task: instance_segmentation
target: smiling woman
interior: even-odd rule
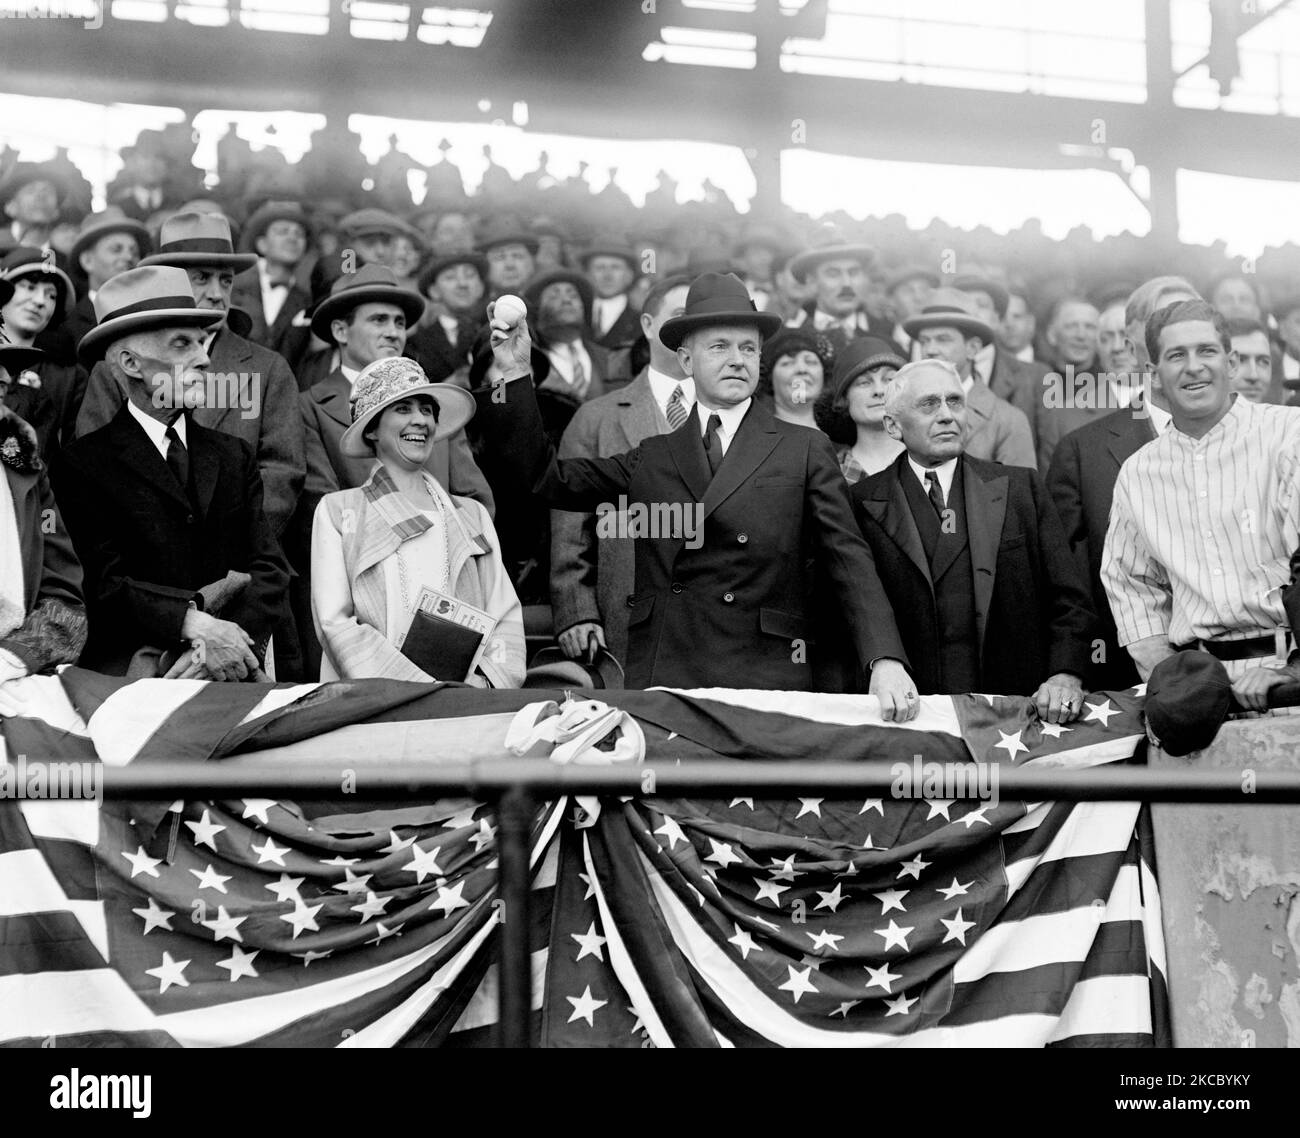
[[[353,390],[353,421],[339,443],[343,455],[379,459],[365,485],[324,496],[315,513],[312,540],[312,612],[323,653],[321,679],[383,677],[422,681],[465,682],[475,686],[519,687],[523,679],[525,658],[521,606],[502,563],[496,531],[485,509],[474,501],[449,495],[425,469],[435,443],[460,431],[475,412],[472,397],[452,384],[432,383],[416,362],[399,357],[380,359],[361,371]]]

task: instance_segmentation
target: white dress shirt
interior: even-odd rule
[[[627,294],[622,294],[609,298],[595,298],[593,306],[593,323],[598,336],[603,336],[608,332],[626,309],[628,304]]]
[[[932,471],[937,475],[945,506],[948,505],[957,462],[956,458],[951,459],[935,467],[927,468],[920,465],[909,454],[907,460],[910,467],[920,483],[922,491],[928,496],[929,488],[926,478],[927,471]]]
[[[460,326],[458,318],[449,314],[440,314],[437,318],[450,345],[454,348],[459,346],[458,342]]]
[[[701,438],[706,433],[708,420],[712,414],[717,414],[721,420],[718,432],[724,457],[753,399],[747,398],[742,403],[726,408],[711,410],[696,402]]]
[[[1284,351],[1281,362],[1283,378],[1290,380],[1300,379],[1300,361],[1295,358],[1288,352]]]
[[[127,400],[128,411],[135,418],[165,461],[171,444],[166,437],[167,424],[150,416],[141,410],[131,401]],[[186,428],[186,417],[181,413],[173,423],[176,434],[183,446],[188,447]]]
[[[695,385],[692,377],[676,379],[649,367],[647,371],[647,378],[651,388],[652,395],[659,410],[666,420],[668,405],[676,388],[681,386],[683,407],[689,413],[695,401]]]
[[[1152,401],[1146,399],[1145,405],[1149,420],[1157,437],[1162,436],[1168,429],[1172,422],[1172,413],[1158,406]]]
[[[979,349],[973,362],[972,371],[986,384],[990,383],[995,363],[996,344],[988,343]]]
[[[1159,635],[1178,645],[1197,639],[1227,640],[1266,635],[1287,622],[1281,594],[1290,581],[1290,556],[1300,544],[1300,408],[1258,405],[1236,396],[1226,415],[1199,440],[1171,426],[1124,462],[1117,479],[1100,573],[1123,646]]]
[[[271,281],[265,258],[259,258],[257,266],[264,318],[268,327],[275,322],[288,296],[289,287],[287,282],[276,284]]]
[[[361,372],[340,363],[339,369],[345,379],[348,383],[351,390],[355,392],[355,386]]]

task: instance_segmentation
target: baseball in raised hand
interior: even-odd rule
[[[528,328],[526,304],[519,298],[508,293],[488,305],[488,317],[495,360],[505,380],[517,378],[531,373],[531,339]]]

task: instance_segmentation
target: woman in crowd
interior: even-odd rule
[[[833,354],[830,344],[824,337],[804,328],[783,328],[762,346],[760,361],[760,376],[757,392],[758,397],[769,402],[777,419],[817,429],[819,425],[814,418],[814,405],[824,390],[825,380],[833,365]]]
[[[814,410],[818,423],[835,444],[841,470],[850,484],[888,467],[903,450],[902,444],[889,436],[883,427],[885,396],[893,376],[906,362],[893,345],[879,338],[865,337],[853,341],[837,358],[831,380]]]
[[[352,424],[341,439],[341,452],[352,457],[377,457],[379,462],[364,486],[325,495],[315,513],[312,541],[312,604],[314,623],[323,648],[321,679],[383,677],[419,681],[463,681],[479,687],[520,687],[526,666],[521,606],[502,563],[496,531],[486,510],[475,501],[449,495],[425,469],[433,443],[462,429],[475,412],[472,396],[451,384],[431,383],[416,362],[400,356],[378,360],[363,370],[355,383]],[[444,598],[433,611],[452,618],[465,605],[486,614],[485,640],[470,674],[450,674],[464,665],[448,666],[447,674],[435,675],[415,662],[439,658],[439,641],[461,643],[462,634],[417,613],[426,586]]]
[[[0,715],[22,713],[23,702],[9,681],[54,669],[57,665],[75,662],[86,642],[87,626],[82,589],[82,571],[56,505],[38,449],[35,430],[10,410],[0,405],[0,556]],[[9,366],[24,363],[18,354],[27,350],[0,346],[0,391],[9,383]]]

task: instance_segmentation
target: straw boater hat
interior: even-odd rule
[[[187,272],[171,266],[141,266],[112,277],[97,293],[93,301],[97,323],[81,339],[78,346],[78,359],[87,369],[101,359],[109,345],[120,338],[141,331],[164,327],[187,327],[209,329],[221,323],[226,315],[223,311],[197,308]]]
[[[90,249],[103,237],[116,233],[127,233],[135,238],[142,256],[148,255],[151,247],[148,231],[142,223],[127,216],[118,206],[110,206],[101,213],[91,214],[84,218],[69,255],[70,263],[79,266],[80,255]]]
[[[974,312],[973,303],[966,294],[951,288],[935,290],[931,298],[931,302],[923,308],[920,314],[904,321],[903,328],[908,336],[914,338],[923,329],[939,327],[954,327],[967,337],[977,337],[986,345],[992,342],[994,337],[992,329]]]
[[[683,315],[664,321],[659,330],[660,341],[669,349],[676,350],[688,334],[702,327],[748,324],[756,326],[763,337],[771,336],[780,329],[782,322],[778,314],[758,312],[743,282],[733,274],[705,273],[694,280],[689,288]]]
[[[170,217],[161,225],[158,252],[141,260],[139,267],[164,266],[184,268],[209,266],[229,268],[236,272],[250,268],[258,262],[255,254],[238,254],[234,252],[230,223],[224,215],[215,213],[183,212]]]
[[[425,314],[425,300],[420,294],[400,286],[392,269],[376,264],[366,264],[354,273],[343,275],[334,282],[329,295],[318,304],[311,317],[312,333],[327,343],[335,343],[330,326],[334,320],[343,318],[359,305],[366,303],[389,303],[403,309],[409,329]]]
[[[20,246],[13,249],[0,260],[0,276],[12,285],[19,279],[35,278],[49,281],[55,285],[57,292],[54,313],[49,323],[55,327],[74,302],[76,294],[70,278],[54,264],[52,254],[47,254],[40,248],[29,246]]]
[[[364,436],[366,430],[386,408],[403,399],[426,395],[434,400],[437,407],[437,420],[431,441],[435,442],[448,437],[464,427],[474,415],[476,407],[472,395],[454,384],[431,382],[419,364],[409,358],[398,356],[376,360],[360,373],[353,388],[352,421],[340,440],[340,451],[344,456],[361,458],[374,457],[374,447]]]

